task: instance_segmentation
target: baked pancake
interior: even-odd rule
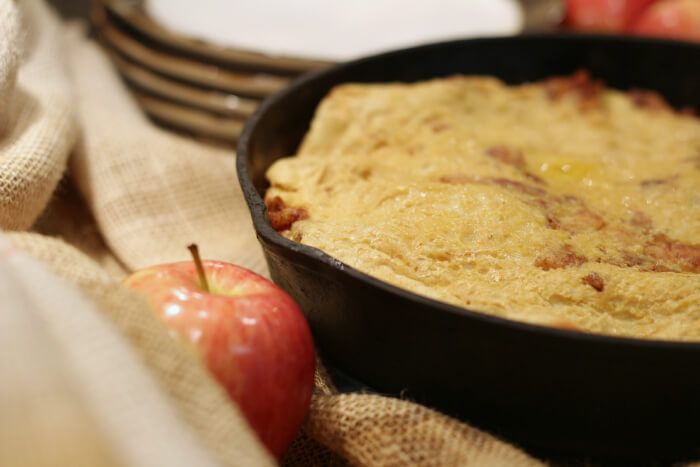
[[[271,222],[286,237],[320,249],[359,270],[405,289],[462,307],[517,320],[605,334],[670,339],[700,340],[700,120],[688,112],[675,111],[654,93],[639,90],[624,92],[609,89],[583,73],[511,87],[492,77],[452,77],[411,84],[349,84],[336,87],[321,104],[297,155],[277,161],[266,173],[271,185],[265,197]]]

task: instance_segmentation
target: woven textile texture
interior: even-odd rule
[[[22,2],[23,11],[15,1],[3,0],[0,5],[0,228],[18,230],[28,229],[45,207],[64,171],[69,152],[75,141],[77,129],[74,113],[74,102],[65,62],[65,49],[63,45],[63,30],[51,13],[46,8],[34,1]]]

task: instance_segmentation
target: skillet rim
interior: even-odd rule
[[[294,79],[288,86],[265,99],[247,120],[239,138],[236,148],[236,163],[237,177],[250,213],[255,232],[263,250],[268,249],[268,244],[329,266],[339,274],[346,274],[355,280],[410,301],[416,302],[426,308],[434,308],[430,312],[438,311],[464,319],[472,319],[487,324],[504,327],[512,331],[532,334],[534,338],[541,337],[568,340],[583,344],[615,346],[673,351],[691,351],[700,352],[700,341],[678,341],[629,337],[570,330],[514,320],[493,315],[481,311],[464,308],[424,296],[388,283],[352,267],[317,248],[289,240],[273,229],[266,216],[267,209],[248,172],[251,141],[259,123],[267,112],[289,96],[331,75],[342,74],[347,70],[364,63],[436,48],[450,47],[465,43],[473,44],[524,41],[597,42],[642,45],[648,44],[700,51],[700,44],[659,38],[605,34],[559,33],[528,33],[514,36],[501,36],[460,39],[428,43],[379,53],[336,64],[324,69],[310,72]]]

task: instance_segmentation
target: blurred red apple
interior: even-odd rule
[[[648,6],[656,0],[566,0],[566,16],[565,23],[574,29],[591,31],[610,32],[621,32],[630,27]]]
[[[644,35],[696,41],[700,41],[700,0],[660,0],[646,10],[633,27],[634,32]]]
[[[125,281],[125,285],[145,294],[157,315],[183,340],[195,345],[208,368],[237,404],[266,447],[279,458],[295,438],[307,414],[314,383],[315,358],[312,339],[308,326],[298,306],[284,291],[268,280],[246,269],[227,263],[215,261],[200,261],[196,254],[197,263],[182,262],[151,267],[134,273]],[[198,264],[203,276],[198,275]]]

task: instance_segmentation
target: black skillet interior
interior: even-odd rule
[[[613,87],[624,89],[635,87],[657,90],[674,105],[700,108],[700,46],[647,39],[591,36],[548,35],[454,41],[392,52],[348,63],[297,80],[291,87],[268,99],[249,121],[238,143],[238,175],[273,278],[299,302],[311,325],[319,349],[340,371],[382,392],[404,395],[481,426],[542,455],[580,455],[628,460],[700,458],[700,439],[695,427],[700,415],[700,344],[667,343],[582,334],[517,323],[459,309],[403,291],[366,276],[316,250],[281,238],[269,225],[261,198],[266,187],[264,172],[278,158],[294,153],[309,124],[318,103],[334,85],[344,82],[412,81],[456,74],[489,74],[513,84],[568,73],[584,68]]]

